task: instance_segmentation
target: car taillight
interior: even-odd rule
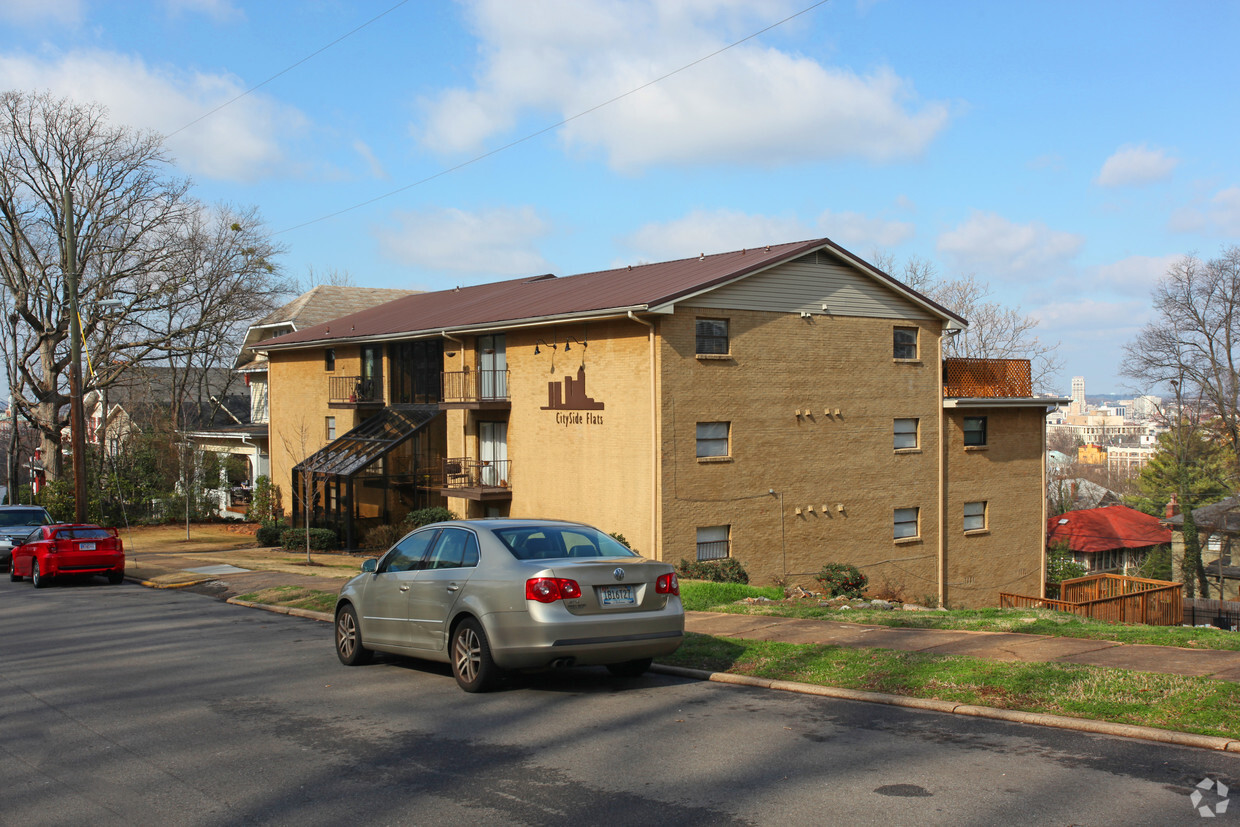
[[[50,553],[57,553],[59,549],[55,540],[48,542],[47,551]]]
[[[656,593],[661,594],[667,594],[679,596],[679,584],[677,575],[674,572],[661,575],[656,579]]]
[[[540,577],[528,579],[526,583],[526,599],[544,603],[552,603],[561,599],[571,599],[581,597],[581,590],[579,585],[576,581],[569,579]]]

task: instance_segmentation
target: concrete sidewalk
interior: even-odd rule
[[[1006,662],[1049,662],[1072,663],[1240,682],[1240,651],[1197,650],[1175,647],[1125,644],[1107,641],[1013,633],[898,628],[814,619],[798,619],[709,612],[688,612],[686,630],[714,636],[860,648],[876,648],[949,655],[963,655]],[[126,577],[154,588],[187,588],[225,600],[275,586],[286,585],[336,592],[350,577],[339,575],[310,575],[279,571],[247,570],[176,554],[152,553],[137,555],[127,563]]]
[[[1072,663],[1158,673],[1207,677],[1235,682],[1240,681],[1240,651],[1212,650],[1194,650],[1176,647],[1126,644],[1104,641],[1013,633],[898,628],[820,620],[796,619],[707,612],[689,612],[686,621],[686,630],[712,636],[862,648],[877,648],[948,655],[964,655],[998,661]]]

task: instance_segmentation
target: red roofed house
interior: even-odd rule
[[[1107,507],[1069,512],[1047,519],[1047,547],[1060,543],[1066,543],[1074,560],[1087,566],[1090,573],[1113,572],[1128,574],[1140,565],[1153,548],[1172,542],[1172,532],[1163,526],[1158,518],[1122,505],[1113,505]]]
[[[1041,594],[1044,580],[1045,412],[1063,400],[1034,397],[1028,360],[944,359],[941,342],[968,322],[824,238],[563,277],[543,275],[408,296],[258,343],[253,348],[269,358],[271,472],[300,524],[298,492],[311,480],[313,520],[335,526],[347,547],[360,547],[374,527],[396,523],[411,509],[442,504],[465,517],[510,516],[572,519],[622,534],[642,555],[668,561],[737,558],[757,583],[810,584],[826,562],[861,566],[873,587],[959,606],[997,605],[999,589]]]

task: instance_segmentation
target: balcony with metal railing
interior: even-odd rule
[[[1031,377],[1031,365],[1029,360],[1013,359],[947,358],[943,363],[943,396],[951,398],[993,399],[1010,398],[1027,399],[1033,396]]]
[[[505,410],[512,408],[508,388],[508,370],[464,370],[441,373],[441,395],[439,405],[441,409]]]
[[[510,482],[511,460],[481,460],[470,457],[444,458],[438,465],[438,474],[430,478],[429,487],[449,497],[462,498],[480,502],[510,500],[512,496]]]
[[[384,404],[381,381],[357,376],[328,376],[328,405],[332,408],[354,408],[380,406]]]

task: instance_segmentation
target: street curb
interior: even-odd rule
[[[224,601],[230,604],[257,609],[330,623],[334,620],[333,615],[329,613],[282,606],[278,606],[253,602],[233,597]]]
[[[1221,737],[1178,732],[1134,725],[1119,724],[1041,713],[1002,709],[931,699],[925,699],[873,692],[685,668],[655,663],[649,671],[672,676],[862,702],[879,704],[1078,731],[1087,733],[1137,739],[1210,750],[1240,753],[1240,740]],[[230,604],[330,623],[335,619],[330,613],[264,604],[234,598],[225,601]]]
[[[1095,734],[1138,739],[1217,751],[1240,752],[1240,740],[1222,737],[1184,733],[1141,726],[1111,723],[1049,714],[993,708],[940,700],[913,698],[888,694],[715,672],[657,664],[653,664],[650,671],[680,677],[856,701],[880,704],[1072,730]]]
[[[207,581],[200,579],[175,583],[158,583],[153,581],[140,579],[135,577],[125,576],[125,580],[148,588],[157,589],[179,589],[201,584]]]

